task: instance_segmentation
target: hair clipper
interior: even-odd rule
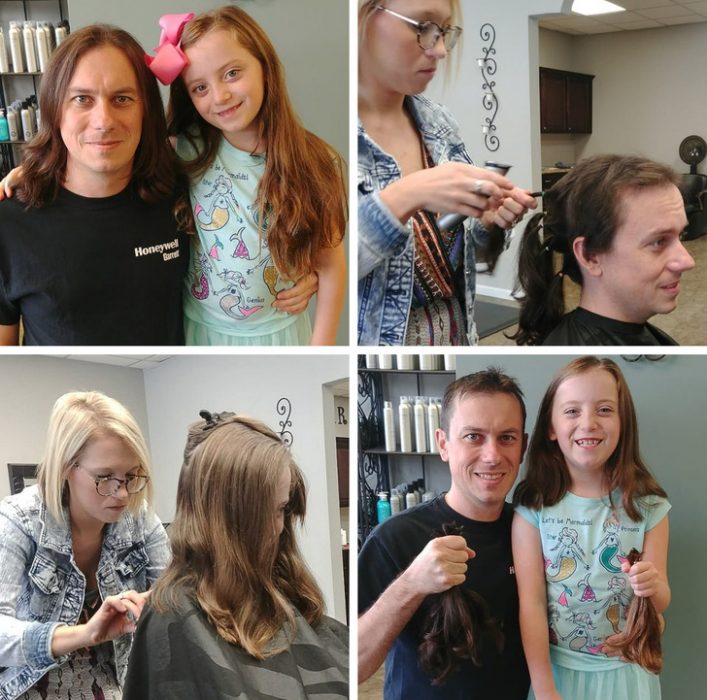
[[[440,231],[448,231],[468,217],[466,215],[453,213],[449,213],[440,217],[437,221],[437,225]],[[490,171],[505,175],[509,170],[513,166],[492,161],[485,161],[484,168]]]

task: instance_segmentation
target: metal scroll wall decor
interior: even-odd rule
[[[276,407],[278,415],[284,416],[283,420],[279,421],[280,430],[279,435],[286,446],[291,447],[294,438],[292,432],[287,429],[293,426],[291,419],[292,406],[290,400],[284,397],[278,400]]]
[[[500,147],[500,141],[495,133],[497,129],[495,122],[499,107],[498,98],[494,89],[496,84],[492,77],[496,74],[497,64],[493,57],[496,53],[494,46],[496,32],[492,24],[486,23],[481,26],[480,37],[485,44],[482,48],[484,56],[476,61],[481,70],[483,80],[482,87],[483,92],[482,105],[489,115],[485,117],[482,126],[486,148],[493,153]]]

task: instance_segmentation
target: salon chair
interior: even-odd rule
[[[688,220],[688,224],[682,236],[682,240],[693,240],[707,233],[707,175],[693,173],[695,174],[683,174],[680,187]]]

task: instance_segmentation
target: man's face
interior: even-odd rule
[[[134,155],[140,142],[144,107],[135,72],[123,52],[111,45],[89,50],[78,62],[64,99],[60,127],[62,138],[67,149],[67,165],[65,186],[71,191],[84,196],[103,196],[121,191],[128,183],[132,175]]]
[[[680,241],[680,235],[687,224],[682,196],[677,188],[673,184],[637,190],[629,189],[620,196],[619,223],[610,251],[596,255],[601,271],[601,279],[596,282],[601,285],[605,306],[601,313],[615,319],[635,323],[643,323],[653,315],[669,313],[676,308],[682,273],[694,267],[694,261]]]
[[[438,442],[442,459],[449,463],[452,485],[447,497],[448,504],[455,510],[472,519],[489,521],[498,519],[507,495],[515,482],[526,445],[526,437],[523,432],[523,420],[520,404],[514,396],[503,393],[471,394],[456,402],[451,418],[448,432],[437,431]]]

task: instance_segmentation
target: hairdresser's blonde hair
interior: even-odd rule
[[[262,659],[283,651],[288,642],[275,643],[276,636],[284,629],[290,639],[294,630],[293,606],[314,626],[323,614],[323,596],[299,553],[295,536],[295,522],[304,520],[306,501],[304,477],[292,458],[290,451],[277,434],[260,421],[231,414],[214,424],[202,420],[190,426],[178,491],[176,516],[170,527],[173,560],[151,593],[151,603],[160,612],[176,609],[183,592],[195,601],[224,640],[240,646],[252,656]],[[290,495],[284,518],[284,529],[278,537],[276,529],[277,487],[286,469],[291,475]]]
[[[70,505],[67,475],[89,442],[95,439],[113,436],[121,440],[135,455],[142,473],[146,476],[151,477],[151,463],[144,437],[133,416],[122,404],[100,392],[71,392],[63,395],[55,402],[50,419],[45,450],[37,471],[39,492],[48,510],[57,522],[66,522],[65,507]],[[146,488],[139,493],[128,495],[128,510],[134,514],[139,512],[146,500],[151,506],[153,497],[152,481],[148,480]]]

